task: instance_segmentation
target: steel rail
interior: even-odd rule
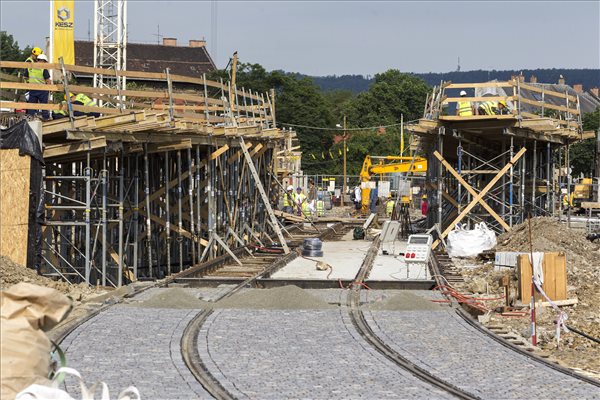
[[[348,292],[347,299],[347,303],[351,320],[354,327],[361,337],[377,351],[393,363],[414,376],[431,385],[455,396],[461,399],[478,399],[480,398],[434,375],[405,358],[374,333],[365,318],[360,306],[360,293],[363,284],[372,266],[379,249],[380,241],[378,237],[370,248],[354,281],[353,288]]]
[[[455,310],[457,315],[463,319],[470,326],[481,333],[492,339],[503,346],[543,365],[582,381],[600,387],[600,381],[580,374],[570,369],[551,362],[512,343],[491,331],[474,319],[464,307],[457,302],[450,296],[443,294],[450,302],[451,307]],[[444,276],[441,271],[437,253],[433,251],[430,264],[433,271],[438,286],[446,284],[440,278]]]

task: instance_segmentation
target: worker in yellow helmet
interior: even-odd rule
[[[32,50],[31,56],[26,59],[26,62],[31,63],[31,66],[24,70],[23,76],[26,83],[35,84],[37,88],[30,88],[28,93],[27,100],[28,103],[39,104],[48,104],[49,92],[45,90],[43,85],[51,84],[49,71],[43,67],[43,64],[48,62],[47,56],[43,54],[40,48],[37,47]],[[49,110],[42,110],[28,109],[26,114],[33,115],[41,111],[42,117],[45,120],[49,120]]]
[[[478,114],[481,115],[494,115],[498,114],[498,107],[496,102],[494,101],[484,101],[479,104],[478,109]]]
[[[511,114],[510,110],[508,108],[507,103],[503,100],[502,100],[498,102],[498,106],[496,112],[497,114],[502,115],[506,115]]]
[[[473,110],[471,102],[469,101],[464,100],[463,102],[462,100],[457,102],[457,106],[456,115],[461,116],[472,116],[473,114]],[[460,92],[460,97],[466,97],[467,95],[466,90],[465,92],[464,90]]]

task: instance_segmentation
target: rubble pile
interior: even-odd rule
[[[79,284],[69,284],[63,281],[56,281],[46,277],[39,275],[33,270],[17,264],[7,257],[0,256],[0,289],[5,289],[20,282],[26,282],[55,289],[66,295],[71,297],[75,303],[80,302],[107,292],[105,289],[91,287],[83,283]]]
[[[587,241],[583,232],[572,230],[555,219],[546,217],[531,218],[532,246],[534,252],[565,252],[567,261],[567,299],[577,299],[577,304],[561,308],[568,316],[567,324],[595,338],[600,338],[600,244]],[[555,323],[556,313],[551,307],[537,309],[537,330],[538,346],[568,366],[591,372],[593,376],[600,377],[600,345],[573,333],[561,333],[561,345],[557,348]],[[465,280],[465,284],[458,290],[478,293],[503,294],[498,282],[501,276],[509,273],[511,280],[511,304],[515,303],[517,280],[516,271],[495,271],[492,261],[482,261],[474,259],[460,259],[454,260]],[[530,252],[529,222],[515,226],[511,232],[504,233],[498,237],[496,251],[509,251]],[[522,318],[504,317],[498,314],[492,314],[489,324],[494,325],[502,324],[526,338],[530,338],[530,321],[528,315]],[[503,300],[486,304],[491,309],[503,305]]]

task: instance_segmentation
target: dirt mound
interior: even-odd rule
[[[135,304],[131,304],[132,306],[146,308],[165,308],[188,309],[210,309],[215,305],[201,300],[188,293],[185,289],[179,288],[168,288],[166,289],[159,289],[159,293],[158,293],[149,299]]]
[[[83,301],[107,292],[106,290],[90,287],[84,283],[78,284],[69,284],[63,281],[55,281],[49,278],[39,275],[33,270],[17,264],[7,257],[0,256],[0,289],[5,289],[20,282],[26,282],[55,289],[66,295],[72,297],[75,302]]]
[[[562,308],[568,315],[567,324],[596,338],[600,337],[600,278],[600,245],[589,242],[583,232],[569,229],[566,225],[553,218],[539,217],[531,219],[531,226],[533,251],[550,252],[565,252],[567,260],[567,298],[579,300],[575,306]],[[560,349],[556,348],[554,320],[557,314],[550,308],[537,310],[537,323],[539,347],[569,365],[600,373],[600,345],[573,333],[563,334]],[[498,278],[507,272],[494,271],[493,263],[482,264],[470,258],[470,260],[454,260],[457,266],[462,266],[461,272],[467,282],[460,291],[484,292],[488,290],[492,293],[503,294],[498,285]],[[499,236],[495,251],[511,251],[530,252],[528,221],[513,227],[512,231]],[[521,318],[505,318],[493,315],[491,323],[496,324],[500,323],[520,333],[525,337],[529,337],[530,324],[528,316]],[[516,286],[517,280],[515,271],[511,271],[512,283]],[[502,301],[487,305],[491,308],[501,305]],[[517,287],[512,287],[510,292],[515,295]],[[481,286],[484,290],[480,288],[476,290],[475,286]]]
[[[328,309],[336,307],[310,294],[304,290],[294,285],[289,285],[271,289],[252,289],[238,293],[228,298],[226,298],[218,302],[217,307],[221,308],[252,309]]]

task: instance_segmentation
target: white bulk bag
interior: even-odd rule
[[[447,245],[446,249],[449,256],[454,257],[474,257],[486,250],[492,249],[497,244],[495,232],[488,228],[484,222],[475,225],[474,230],[468,230],[464,229],[464,225],[458,224],[455,227],[453,231],[448,234]]]

